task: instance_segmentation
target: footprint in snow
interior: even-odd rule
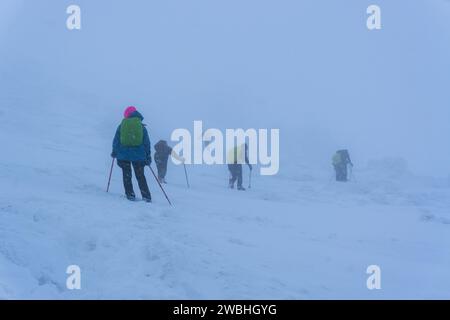
[[[234,238],[230,238],[228,241],[233,244],[241,246],[250,247],[251,247],[251,245],[246,243],[243,241],[239,239]]]
[[[97,241],[93,239],[90,240],[85,243],[85,250],[89,252],[92,252],[96,250],[97,246]]]

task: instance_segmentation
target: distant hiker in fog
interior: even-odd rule
[[[151,202],[151,196],[144,173],[145,166],[151,164],[151,148],[149,136],[144,124],[142,123],[143,117],[132,105],[125,110],[123,119],[116,132],[113,142],[113,150],[111,156],[117,159],[118,166],[123,170],[123,182],[126,196],[128,200],[134,201],[136,197],[133,189],[132,178],[132,171],[131,166],[133,167],[143,200],[147,202]]]
[[[154,157],[157,168],[158,174],[158,178],[161,183],[167,183],[165,177],[167,172],[167,168],[169,156],[171,156],[183,163],[186,162],[184,158],[179,156],[167,143],[164,139],[157,142],[154,147],[155,151]]]
[[[332,163],[334,167],[336,174],[336,181],[345,182],[348,180],[348,165],[352,166],[353,168],[353,164],[350,158],[348,150],[338,150],[335,154],[332,159]]]
[[[229,188],[234,189],[234,185],[237,180],[237,189],[245,192],[245,188],[242,186],[243,180],[243,176],[242,178],[243,170],[242,165],[244,162],[248,165],[250,170],[252,170],[252,166],[249,162],[248,153],[248,147],[247,143],[237,146],[230,150],[227,157],[228,168],[231,176],[229,180]]]

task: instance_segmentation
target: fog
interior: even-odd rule
[[[103,111],[105,119],[118,122],[123,108],[128,105],[135,105],[142,110],[152,129],[159,136],[168,138],[173,130],[180,127],[192,128],[193,120],[202,120],[207,127],[228,128],[280,128],[282,163],[303,161],[328,166],[334,149],[346,147],[350,149],[356,164],[362,165],[372,158],[405,157],[414,173],[444,176],[449,174],[450,154],[448,140],[450,133],[449,81],[450,67],[450,2],[441,0],[391,1],[340,0],[291,0],[243,0],[211,1],[207,0],[61,1],[48,0],[30,1],[2,0],[0,7],[0,82],[1,86],[0,103],[5,104],[20,91],[21,100],[6,108],[36,108],[51,103],[63,114],[66,101],[77,102],[81,112],[94,109]],[[82,30],[70,32],[66,27],[66,6],[77,3],[82,9]],[[382,30],[369,31],[366,26],[366,8],[375,2],[382,9]]]

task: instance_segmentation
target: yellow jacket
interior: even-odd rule
[[[234,163],[240,164],[244,164],[245,162],[245,144],[242,144],[242,145],[234,147],[235,148],[230,149],[227,155],[227,164],[236,164]]]

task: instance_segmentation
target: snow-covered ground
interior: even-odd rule
[[[170,208],[148,170],[147,176],[154,199],[154,204],[128,202],[123,197],[120,169],[115,168],[110,194],[105,191],[110,160],[108,156],[114,127],[98,122],[94,111],[90,119],[74,113],[51,111],[45,113],[1,108],[0,143],[4,150],[0,165],[0,298],[54,298],[58,299],[137,298],[142,299],[280,298],[292,299],[337,298],[449,298],[450,236],[450,184],[444,180],[419,178],[410,174],[401,159],[382,159],[356,168],[353,181],[347,184],[333,182],[331,170],[327,172],[303,166],[288,165],[277,177],[254,176],[252,189],[244,193],[226,189],[227,170],[221,167],[189,167],[192,189],[185,188],[183,168],[170,165],[167,190],[175,205]],[[82,290],[72,292],[66,288],[66,267],[73,264],[79,265],[82,272]],[[382,269],[382,289],[370,291],[366,286],[366,268],[374,263]],[[14,143],[9,143],[13,132]]]

